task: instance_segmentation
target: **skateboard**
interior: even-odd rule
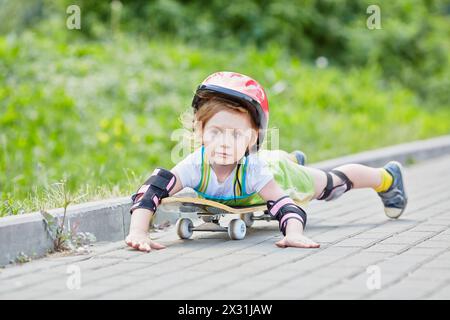
[[[189,197],[168,197],[161,200],[161,204],[178,207],[179,212],[193,212],[205,222],[201,225],[194,227],[193,222],[190,218],[182,217],[176,222],[176,228],[178,236],[182,239],[189,239],[192,235],[194,231],[227,232],[231,240],[240,240],[245,237],[247,228],[250,228],[255,220],[261,220],[270,221],[275,219],[268,213],[266,204],[247,206],[230,206],[214,201],[201,198]],[[239,215],[239,218],[232,219],[226,227],[219,225],[220,218],[228,214]],[[260,215],[256,215],[257,212],[263,212]]]

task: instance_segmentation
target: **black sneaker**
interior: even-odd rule
[[[296,150],[289,154],[295,157],[297,163],[300,165],[304,166],[306,162],[306,158],[307,160],[305,153],[301,152],[303,151]]]
[[[385,214],[390,218],[395,219],[399,218],[404,211],[406,207],[408,198],[405,189],[403,180],[402,167],[400,163],[396,161],[389,161],[383,168],[387,170],[391,175],[393,177],[393,181],[391,187],[387,191],[383,192],[379,192],[378,194],[383,202]]]

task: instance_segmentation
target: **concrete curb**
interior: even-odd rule
[[[450,153],[450,135],[424,140],[421,140],[387,147],[363,152],[330,160],[323,161],[311,164],[311,167],[319,168],[324,170],[328,170],[347,163],[357,163],[375,167],[380,167],[387,163],[388,161],[395,160],[405,165],[410,165],[414,163],[448,154]]]
[[[79,224],[77,231],[85,232],[89,232],[95,235],[98,241],[116,241],[124,238],[125,234],[128,230],[130,219],[128,211],[130,205],[130,201],[129,197],[118,198],[86,203],[77,205],[69,206],[67,210],[65,227],[69,228],[75,224]],[[26,214],[0,218],[0,265],[5,265],[15,260],[18,255],[22,252],[31,258],[40,257],[46,254],[53,246],[52,240],[46,229],[46,226],[41,214],[37,212]],[[62,217],[64,212],[62,208],[48,210],[48,212],[54,216]]]
[[[69,206],[66,216],[66,228],[70,225],[79,224],[77,231],[84,232],[89,232],[95,235],[98,241],[116,241],[123,240],[128,233],[130,220],[129,209],[131,205],[130,197],[122,197]],[[16,259],[21,252],[32,258],[43,257],[52,247],[52,241],[46,230],[45,223],[39,211],[23,215],[0,218],[0,266],[8,264]],[[373,166],[383,166],[387,161],[395,160],[407,165],[413,163],[447,154],[450,154],[450,135],[426,140],[417,141],[365,152],[312,164],[312,167],[328,170],[346,163],[358,163]],[[155,223],[162,223],[161,219],[168,220],[172,223],[177,219],[179,215],[169,212],[161,212],[164,214],[155,216]],[[47,211],[54,216],[63,216],[63,208]]]

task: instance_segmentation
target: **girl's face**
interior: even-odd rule
[[[204,127],[203,136],[203,141],[206,153],[211,162],[220,165],[230,165],[238,162],[244,156],[247,149],[257,141],[257,133],[252,127],[250,116],[244,113],[222,110],[211,117]]]

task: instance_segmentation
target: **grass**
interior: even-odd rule
[[[193,92],[198,84],[210,73],[220,70],[233,70],[253,76],[266,87],[271,109],[270,126],[280,130],[280,149],[305,151],[310,163],[356,152],[450,133],[450,111],[447,105],[429,107],[421,104],[415,93],[394,82],[384,81],[377,67],[344,69],[331,65],[323,69],[289,55],[282,48],[274,47],[261,51],[250,46],[224,52],[208,48],[202,48],[170,40],[149,40],[129,35],[119,35],[104,41],[89,41],[70,34],[54,35],[41,31],[27,31],[20,36],[0,36],[0,172],[0,217],[38,210],[44,205],[48,209],[58,206],[47,197],[51,185],[64,179],[73,196],[86,195],[78,201],[85,201],[129,195],[146,179],[156,166],[172,167],[171,150],[179,143],[171,138],[172,133],[181,127],[179,115],[189,109]]]

